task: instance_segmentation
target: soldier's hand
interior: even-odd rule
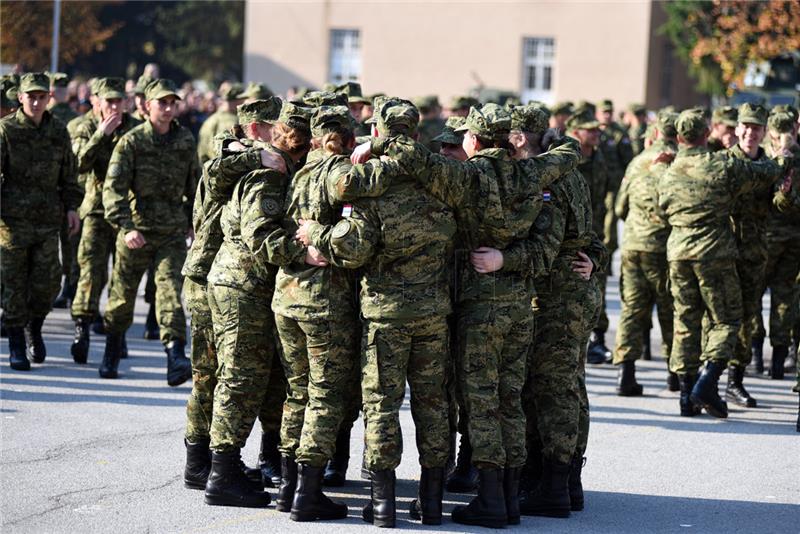
[[[232,142],[226,146],[226,150],[228,151],[235,152],[240,152],[246,150],[247,147],[238,141],[234,141]]]
[[[319,251],[319,250],[312,246],[307,247],[307,253],[305,259],[305,263],[313,266],[322,267],[328,266],[328,261],[324,257]]]
[[[262,166],[285,174],[287,171],[285,160],[279,155],[273,152],[265,150],[261,150],[260,155]]]
[[[133,230],[126,233],[124,237],[125,242],[127,247],[133,250],[138,249],[142,247],[147,243],[142,233],[136,230]]]
[[[68,226],[68,232],[69,236],[74,236],[79,232],[81,224],[80,219],[76,211],[71,210],[66,213],[66,215]]]
[[[114,132],[120,125],[122,121],[122,113],[113,113],[107,117],[102,120],[99,127],[105,136],[111,136]]]
[[[503,267],[504,261],[502,252],[496,249],[489,247],[480,247],[471,252],[470,257],[470,261],[477,272],[483,274],[491,273],[499,270]]]
[[[780,187],[780,191],[785,194],[788,194],[791,190],[793,181],[794,169],[791,169],[786,175],[781,183]]]
[[[371,142],[365,142],[354,149],[351,155],[351,163],[356,164],[364,163],[370,159],[371,153]]]
[[[577,273],[585,280],[589,280],[594,269],[594,265],[590,258],[583,252],[579,251],[578,254],[578,259],[574,260],[572,264],[573,271]]]
[[[653,163],[665,163],[669,164],[673,161],[675,157],[675,153],[665,152],[660,152],[653,161]]]
[[[308,234],[308,230],[313,221],[300,219],[298,221],[299,226],[295,234],[295,239],[300,242],[305,246],[309,246],[310,242]]]

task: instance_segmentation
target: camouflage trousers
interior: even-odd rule
[[[345,399],[360,383],[353,371],[360,368],[359,333],[357,318],[338,318],[327,321],[300,321],[276,314],[275,321],[283,351],[282,362],[288,385],[288,392],[283,411],[280,449],[282,454],[296,458],[297,462],[317,467],[324,466],[334,453],[336,437],[345,412]]]
[[[769,337],[772,346],[789,346],[792,340],[792,330],[798,318],[798,302],[800,298],[800,241],[800,237],[792,241],[768,241],[768,259],[766,264],[764,282],[759,291],[756,312],[750,319],[751,335],[762,339],[766,337],[761,311],[761,297],[767,287],[770,291]],[[800,332],[795,331],[795,337]]]
[[[701,361],[710,360],[727,363],[733,353],[742,317],[742,294],[735,262],[732,258],[704,261],[669,261],[671,290],[674,303],[674,322],[673,347],[670,360],[670,371],[682,375],[697,375]],[[707,313],[709,323],[708,332],[703,342],[703,316]]]
[[[60,289],[61,271],[58,253],[58,230],[51,228],[33,228],[28,225],[12,228],[0,220],[0,284],[2,295],[3,320],[6,327],[24,327],[32,318],[44,318],[51,311],[53,302]]]
[[[461,385],[457,377],[457,368],[458,356],[456,350],[458,346],[457,315],[454,313],[447,317],[449,332],[450,356],[446,372],[445,380],[448,402],[448,417],[449,429],[451,434],[459,433],[465,436],[468,432],[467,418]]]
[[[740,367],[746,367],[752,361],[752,332],[751,325],[756,315],[760,315],[761,307],[761,299],[763,294],[768,257],[765,241],[755,240],[747,245],[740,243],[739,258],[735,261],[741,287],[742,299],[742,322],[738,330],[737,341],[730,363]]]
[[[286,396],[286,381],[281,367],[273,316],[270,306],[271,296],[259,294],[255,295],[226,286],[210,285],[207,293],[212,317],[217,358],[216,379],[213,392],[213,416],[210,427],[211,449],[217,452],[227,452],[243,448],[258,416],[261,421],[263,432],[274,431],[280,429],[280,416]]]
[[[420,319],[391,321],[365,321],[362,337],[361,380],[365,422],[365,446],[367,467],[371,470],[395,469],[400,463],[403,449],[402,432],[399,416],[405,393],[405,386],[407,381],[411,390],[410,408],[416,431],[416,441],[420,465],[429,468],[445,466],[449,452],[448,429],[448,407],[444,379],[448,362],[448,331],[445,317],[425,317]]]
[[[669,268],[665,253],[657,253],[623,250],[620,279],[622,308],[616,338],[613,363],[620,364],[624,361],[634,361],[641,358],[644,338],[648,333],[653,306],[657,305],[657,312],[662,334],[662,350],[668,362],[672,344],[673,326],[673,312],[672,297],[669,290]]]
[[[529,441],[540,441],[544,459],[567,464],[576,453],[582,455],[588,442],[589,422],[589,405],[586,391],[584,362],[587,341],[599,314],[601,297],[596,274],[588,282],[572,271],[568,262],[555,265],[550,277],[545,279],[542,291],[537,284],[536,334],[532,349],[529,354],[524,406],[526,415],[534,424],[528,425]]]
[[[463,303],[458,310],[457,336],[457,371],[466,413],[468,432],[473,452],[473,464],[479,467],[523,467],[526,458],[525,435],[525,419],[521,398],[525,377],[527,356],[533,339],[534,319],[529,301],[500,301]]]
[[[77,257],[80,273],[71,310],[73,319],[88,318],[93,319],[99,312],[99,306],[102,290],[108,282],[108,263],[115,251],[116,231],[99,215],[87,215],[82,222],[82,230]]]
[[[614,190],[607,192],[604,201],[606,210],[603,228],[604,244],[608,250],[609,258],[618,248],[618,240],[617,223],[618,219],[615,210],[615,205],[616,197],[619,187]],[[618,184],[622,180],[615,182]],[[611,263],[609,262],[609,270]]]
[[[603,333],[607,332],[609,325],[609,321],[606,310],[606,292],[608,275],[604,273],[598,273],[592,276],[597,280],[601,298],[599,314],[594,326],[593,329],[599,333]]]
[[[191,349],[190,356],[192,364],[192,390],[187,403],[186,410],[187,420],[185,436],[188,441],[195,442],[208,439],[212,420],[214,391],[216,385],[217,357],[214,339],[212,315],[206,286],[187,276],[184,281],[184,294],[187,308],[191,315]]]
[[[59,241],[60,245],[62,273],[72,287],[77,283],[79,276],[78,251],[82,230],[72,237],[69,234],[68,222],[65,214],[62,220],[62,224],[59,233]]]
[[[138,249],[129,249],[124,242],[124,232],[120,231],[117,236],[115,258],[110,286],[110,294],[104,317],[106,332],[123,334],[132,324],[136,294],[143,275],[151,263],[155,263],[156,303],[156,312],[161,341],[165,344],[173,340],[184,340],[186,335],[186,322],[181,297],[183,282],[181,271],[186,255],[186,242],[182,233],[168,235],[156,234],[145,234],[146,245]]]

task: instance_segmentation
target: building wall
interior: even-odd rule
[[[479,85],[518,92],[522,89],[523,38],[528,37],[550,37],[555,38],[554,101],[612,98],[619,107],[635,102],[644,102],[647,95],[648,58],[651,41],[651,3],[646,1],[590,2],[554,1],[507,2],[427,2],[400,0],[390,2],[350,1],[269,2],[249,0],[246,11],[245,50],[245,79],[265,81],[276,91],[283,92],[294,84],[321,87],[328,77],[330,29],[357,29],[361,31],[362,73],[361,82],[365,93],[384,92],[407,97],[436,93],[444,101]]]

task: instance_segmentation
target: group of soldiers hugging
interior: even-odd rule
[[[120,77],[92,79],[92,110],[65,122],[50,101],[55,75],[31,73],[3,80],[0,144],[3,177],[0,240],[4,321],[12,369],[25,371],[46,358],[41,328],[61,285],[60,249],[74,247],[77,278],[70,300],[76,330],[70,353],[77,364],[87,364],[91,331],[106,336],[99,376],[117,379],[140,282],[148,271],[151,311],[146,332],[155,331],[166,349],[168,385],[193,380],[187,407],[185,486],[203,491],[206,504],[266,508],[272,500],[265,488],[277,488],[275,507],[295,521],[343,519],[349,510],[321,490],[345,484],[353,425],[361,414],[365,425],[361,475],[372,485],[362,518],[378,527],[396,526],[395,472],[403,451],[400,412],[408,383],[421,475],[409,516],[427,525],[441,525],[443,492],[476,493],[469,504],[452,509],[453,522],[497,528],[520,523],[520,515],[565,517],[585,507],[581,479],[590,426],[584,364],[617,364],[619,396],[643,395],[635,375],[636,359],[650,359],[650,323],[654,305],[663,339],[667,388],[678,393],[680,415],[727,417],[727,400],[745,407],[757,406],[743,384],[745,372],[764,373],[761,298],[767,287],[771,292],[769,377],[780,380],[796,351],[800,257],[800,188],[797,110],[789,106],[674,110],[631,107],[625,127],[615,121],[613,103],[481,103],[470,97],[456,97],[444,116],[436,96],[410,100],[380,94],[365,98],[358,83],[292,92],[284,101],[263,85],[227,83],[219,95],[225,103],[200,129],[199,141],[174,118],[181,92],[169,79],[140,79],[132,99]],[[614,350],[606,348],[605,286],[619,218],[625,222],[621,251],[621,317]],[[239,454],[258,419],[263,427],[257,468],[247,466]],[[184,300],[191,314],[191,352],[187,359]],[[717,389],[725,368],[729,378],[723,399]],[[101,316],[100,297],[106,285],[109,299]]]

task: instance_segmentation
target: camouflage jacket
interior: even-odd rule
[[[173,121],[167,135],[158,135],[149,119],[122,136],[113,151],[104,183],[102,202],[104,207],[106,220],[119,231],[135,230],[165,234],[182,233],[189,229],[192,205],[200,170],[197,160],[195,142],[190,132]]]
[[[730,223],[731,208],[737,197],[755,188],[775,183],[781,171],[781,166],[770,160],[749,161],[733,157],[725,151],[711,152],[705,147],[691,147],[681,146],[675,159],[660,181],[658,187],[659,205],[666,213],[669,223],[672,228],[667,244],[667,260],[672,261],[688,260],[699,261],[722,259],[733,259],[737,257],[737,246]]]
[[[627,166],[630,162],[633,156],[630,140],[627,133],[624,128],[615,122],[613,122],[605,128],[601,129],[599,149],[602,151],[609,179],[609,189],[615,192],[619,189],[621,181]]]
[[[793,156],[791,161],[794,171],[792,189],[787,193],[777,192],[772,200],[767,218],[767,242],[782,242],[791,241],[800,243],[800,145],[795,144],[791,149]]]
[[[636,156],[645,150],[645,140],[647,129],[647,124],[641,124],[636,126],[632,125],[628,130],[628,135],[630,142],[632,156]]]
[[[604,157],[600,150],[594,150],[590,157],[582,156],[577,168],[581,173],[589,188],[591,202],[593,225],[593,229],[600,239],[604,239],[604,221],[606,212],[605,197],[611,186]]]
[[[744,193],[737,198],[731,211],[731,220],[739,249],[741,253],[744,248],[755,246],[765,249],[766,245],[766,223],[773,197],[777,192],[779,184],[773,184],[765,183]],[[744,160],[750,160],[738,144],[726,151],[733,157]],[[768,158],[764,150],[760,147],[755,161],[762,161]]]
[[[435,118],[433,119],[422,119],[419,124],[417,130],[419,134],[419,142],[423,144],[433,153],[438,153],[441,145],[438,141],[432,140],[442,132],[445,124],[445,120],[440,118]]]
[[[665,253],[670,230],[665,214],[658,205],[658,185],[661,178],[668,168],[668,164],[653,161],[660,152],[677,153],[677,147],[674,143],[658,140],[642,153],[635,157],[628,167],[616,199],[615,210],[617,216],[624,221],[623,250],[658,253]]]
[[[238,123],[238,117],[236,113],[226,111],[218,110],[206,119],[200,128],[198,136],[198,141],[197,152],[201,165],[207,161],[215,156],[214,145],[214,140],[217,135],[229,130]]]
[[[48,108],[48,109],[53,116],[59,120],[65,125],[68,125],[69,122],[80,115],[72,109],[68,103],[58,103]]]
[[[46,111],[38,127],[26,116],[21,108],[0,120],[0,216],[3,225],[12,229],[32,226],[43,229],[49,228],[58,229],[61,225],[64,211],[76,210],[81,200],[81,190],[77,183],[77,169],[69,137],[64,124]]]
[[[75,131],[72,141],[72,148],[77,160],[78,171],[82,178],[85,194],[79,210],[79,214],[81,218],[91,215],[104,216],[104,211],[102,202],[103,184],[113,150],[123,135],[142,123],[124,112],[120,126],[109,136],[104,135],[96,120],[85,120],[81,121]]]
[[[76,133],[78,129],[84,122],[88,121],[92,123],[96,126],[98,122],[93,110],[89,110],[89,111],[85,113],[74,118],[67,123],[67,130],[71,138],[74,138]]]

